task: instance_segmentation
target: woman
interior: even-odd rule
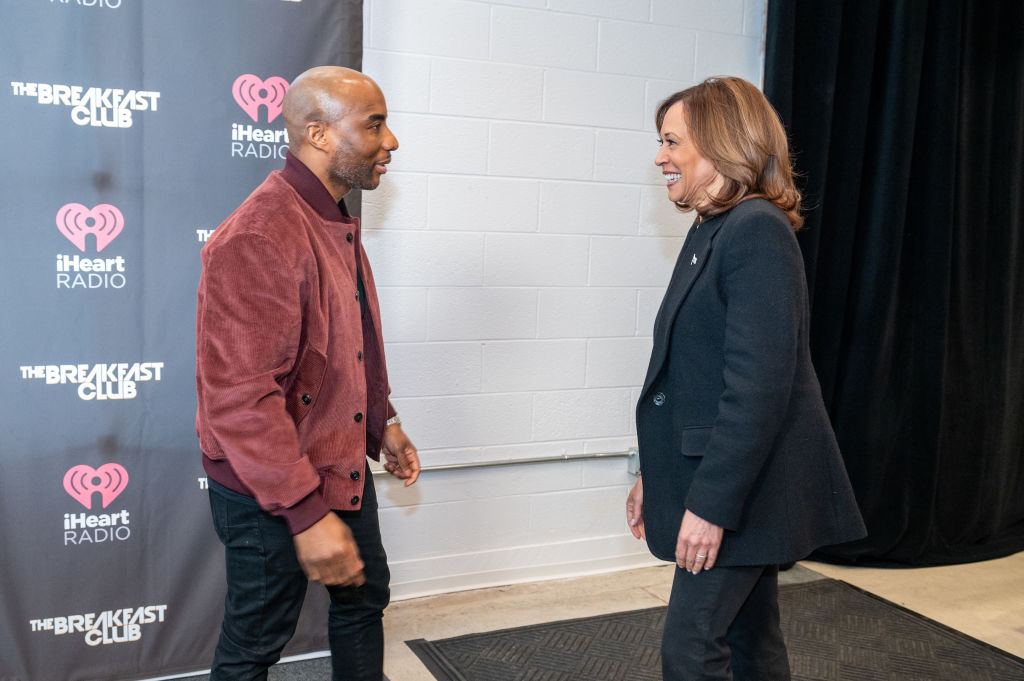
[[[776,604],[778,565],[804,558],[817,547],[863,538],[865,531],[824,406],[810,357],[807,290],[801,255],[793,232],[801,226],[799,191],[794,187],[786,137],[776,113],[758,89],[740,78],[713,78],[665,99],[656,115],[661,145],[655,161],[665,177],[669,199],[698,216],[686,239],[655,322],[652,356],[636,414],[642,473],[627,499],[627,521],[635,537],[646,539],[654,556],[677,563],[662,643],[663,678],[667,681],[730,679],[769,681],[791,678]]]

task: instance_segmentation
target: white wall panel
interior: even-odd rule
[[[587,342],[583,340],[530,340],[522,341],[486,342],[483,346],[483,390],[488,392],[553,390],[584,387],[587,357]]]
[[[404,173],[400,171],[389,171],[376,190],[362,192],[362,227],[367,230],[400,230],[421,229],[427,227],[427,191],[428,177],[424,174]],[[397,158],[399,152],[395,152],[392,159]]]
[[[652,20],[656,23],[684,27],[705,29],[725,33],[742,33],[745,11],[744,0],[715,0],[711,2],[704,0],[652,0]]]
[[[596,66],[598,23],[595,19],[583,16],[543,11],[524,10],[499,6],[495,6],[492,11],[492,25],[491,58],[496,61],[583,70],[592,70]]]
[[[604,127],[635,129],[642,129],[644,120],[644,82],[641,78],[549,69],[546,73],[543,106],[543,117],[546,121]],[[617,93],[614,98],[609,98],[609,93]]]
[[[481,119],[400,113],[390,113],[389,125],[399,141],[400,147],[393,155],[391,168],[402,171],[415,171],[439,173],[485,173],[487,165],[488,122]]]
[[[640,287],[654,287],[667,284],[677,256],[683,242],[683,238],[650,238],[596,237],[592,239],[591,252],[591,284],[601,286]]]
[[[708,77],[726,74],[740,76],[760,86],[762,66],[762,38],[734,35],[724,35],[703,31],[697,34],[698,47],[695,68],[695,80],[699,81]]]
[[[588,388],[613,387],[628,387],[635,386],[640,376],[641,383],[646,372],[652,348],[652,338],[648,336],[633,338],[618,338],[592,339],[588,341],[586,384]]]
[[[453,175],[435,175],[430,178],[429,193],[425,202],[428,226],[433,229],[461,230],[483,232],[496,231],[537,232],[538,218],[539,182],[531,179],[524,180]]]
[[[536,311],[538,293],[535,289],[470,287],[466,288],[432,288],[428,293],[428,339],[433,340],[490,340],[535,337],[537,324]]]
[[[622,452],[636,445],[634,407],[645,375],[655,314],[693,215],[679,213],[666,199],[663,177],[653,163],[657,145],[652,113],[659,102],[703,76],[733,73],[760,82],[766,0],[365,0],[365,69],[383,86],[400,146],[379,190],[363,194],[365,240],[379,287],[394,402],[426,466]],[[411,489],[378,474],[382,529],[391,559],[394,595],[402,597],[655,564],[644,544],[630,537],[623,518],[624,496],[633,482],[624,457],[427,472]]]
[[[629,235],[638,233],[637,208],[641,189],[634,185],[617,185],[605,183],[565,182],[542,182],[540,189],[539,227],[541,232],[587,234],[610,234]]]
[[[588,129],[561,125],[544,125],[521,123],[495,122],[491,124],[489,154],[489,174],[523,177],[567,179],[590,179],[593,175],[594,143],[594,132]]]
[[[601,37],[599,51],[599,68],[600,72],[677,80],[691,78],[694,64],[696,34],[693,30],[664,25],[614,21],[604,21],[601,25]]]
[[[452,0],[364,0],[364,14],[370,18],[366,23],[369,35],[364,41],[367,46],[374,49],[429,55],[438,55],[484,59],[488,56],[490,37],[490,9],[487,3]]]
[[[386,354],[392,398],[472,393],[480,393],[482,385],[482,350],[479,343],[463,342],[441,343],[391,343],[386,348]]]
[[[571,236],[528,234],[487,234],[484,257],[484,285],[491,286],[576,286],[586,285],[588,277],[590,239],[585,236]]]
[[[366,249],[374,254],[373,270],[377,283],[392,286],[480,286],[483,281],[483,264],[484,236],[480,234],[470,234],[446,232],[385,230],[367,230],[362,234]]]
[[[531,67],[466,60],[440,59],[433,60],[430,82],[430,112],[467,116],[521,120],[539,120],[542,112],[543,71]]]
[[[539,292],[538,335],[543,338],[555,338],[627,336],[632,334],[636,308],[636,294],[631,288],[590,288],[546,289]]]

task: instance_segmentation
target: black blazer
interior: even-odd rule
[[[751,199],[690,229],[655,323],[652,354],[646,380],[637,405],[636,418],[644,490],[643,513],[648,544],[654,556],[673,562],[682,515],[686,509],[726,530],[717,563],[726,566],[782,563],[804,558],[816,548],[861,538],[866,533],[824,405],[810,358],[807,290],[802,258],[790,224],[783,213],[767,200]]]

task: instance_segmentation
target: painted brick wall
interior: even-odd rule
[[[393,398],[425,466],[579,453],[618,452],[635,445],[634,405],[646,371],[654,315],[690,220],[672,209],[652,159],[657,150],[652,114],[659,100],[710,75],[730,74],[761,82],[765,0],[365,0],[364,70],[383,87],[400,147],[380,188],[363,196],[365,239],[379,287]],[[410,489],[377,475],[383,532],[391,560],[395,597],[627,568],[654,562],[624,528],[624,499],[632,480],[622,459],[520,465],[427,473]]]

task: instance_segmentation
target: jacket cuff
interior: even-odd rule
[[[396,411],[389,398],[387,401],[387,411],[386,420],[391,418],[397,415],[397,411]]]
[[[688,492],[684,502],[685,508],[702,519],[729,531],[737,531],[742,511],[742,504],[738,505],[721,501],[727,494],[710,491],[706,491],[694,484]]]
[[[292,535],[298,534],[308,529],[331,512],[318,490],[315,490],[292,507],[279,509],[275,514],[281,516],[286,522]]]

